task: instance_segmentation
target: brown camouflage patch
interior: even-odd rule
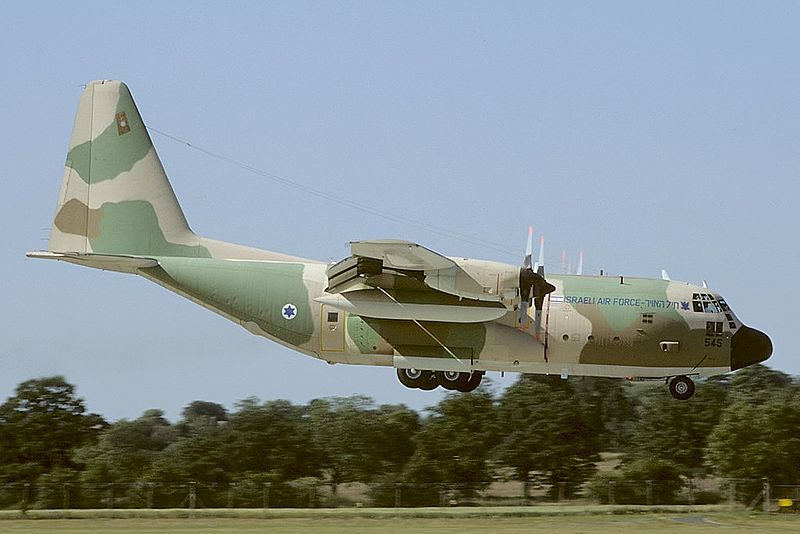
[[[65,233],[77,235],[84,235],[91,239],[96,238],[99,234],[99,225],[101,217],[101,210],[91,210],[83,203],[76,199],[70,199],[61,208],[56,215],[54,223],[59,230]]]

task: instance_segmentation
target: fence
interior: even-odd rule
[[[522,506],[550,502],[569,504],[596,503],[614,505],[678,505],[727,504],[735,508],[741,503],[755,509],[760,505],[766,511],[785,509],[787,500],[792,500],[794,512],[800,502],[800,485],[771,485],[766,481],[711,479],[690,479],[682,482],[605,480],[590,482],[577,488],[566,482],[551,484],[523,484],[519,482],[499,481],[469,486],[448,484],[413,484],[389,481],[370,484],[341,484],[336,489],[317,479],[303,479],[286,483],[255,483],[248,481],[236,483],[169,482],[61,483],[0,483],[0,509],[47,509],[248,508],[408,507],[487,506]]]

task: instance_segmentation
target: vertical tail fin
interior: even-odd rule
[[[154,256],[210,256],[189,227],[127,86],[120,81],[95,81],[89,83],[81,96],[65,166],[57,208],[48,246],[49,251]]]

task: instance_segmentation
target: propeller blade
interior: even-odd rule
[[[579,252],[578,264],[577,268],[576,273],[579,276],[583,274],[583,270],[584,256],[582,251]]]
[[[540,243],[538,259],[534,267],[534,271],[538,271],[539,267],[544,267],[544,238],[543,234],[540,238]]]
[[[523,267],[530,268],[532,259],[532,250],[533,228],[532,224],[528,229],[528,235],[525,255],[523,263]]]

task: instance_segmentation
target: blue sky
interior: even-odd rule
[[[154,134],[154,141],[193,230],[206,236],[323,260],[346,257],[348,240],[395,237],[417,241],[444,254],[520,262],[529,223],[547,237],[548,269],[559,271],[561,250],[586,252],[586,270],[657,277],[663,267],[677,280],[706,281],[724,296],[743,321],[770,334],[776,348],[770,366],[800,375],[800,361],[791,340],[798,292],[796,243],[800,124],[799,4],[792,2],[289,2],[18,2],[5,4],[0,42],[0,153],[5,169],[0,256],[5,302],[0,315],[0,397],[7,398],[21,380],[58,373],[77,385],[90,408],[111,419],[136,417],[149,407],[163,408],[173,420],[191,400],[204,399],[227,405],[250,395],[303,402],[320,396],[366,394],[381,402],[404,402],[417,409],[435,403],[441,394],[405,390],[389,368],[329,366],[268,342],[141,279],[23,258],[25,250],[45,248],[81,84],[93,79],[122,79],[130,86],[146,124],[262,170],[432,227],[475,237],[463,242],[424,228],[370,215],[281,185]],[[497,243],[504,253],[478,245],[478,238]],[[516,379],[495,375],[498,388]]]

